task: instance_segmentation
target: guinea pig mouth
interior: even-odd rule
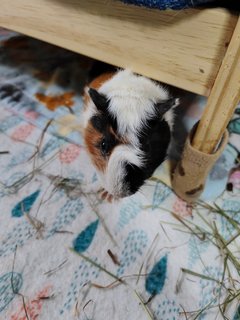
[[[141,187],[144,184],[145,180],[145,175],[143,170],[135,165],[130,163],[125,163],[122,168],[121,172],[122,172],[121,176],[118,176],[112,177],[111,181],[114,185],[114,188],[107,188],[108,192],[112,194],[115,199],[127,197],[132,195],[136,193]]]
[[[136,193],[144,183],[145,179],[145,174],[143,170],[135,165],[134,164],[126,163],[125,167],[125,171],[126,173],[123,180],[123,184],[127,186],[127,196],[131,195]]]
[[[131,146],[127,145],[121,145],[116,147],[111,155],[103,178],[104,178],[105,189],[116,198],[121,198],[129,196],[137,192],[144,182],[145,178],[144,172],[142,168],[143,166],[143,161],[141,153],[135,148]]]

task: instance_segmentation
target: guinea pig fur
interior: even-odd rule
[[[85,88],[84,109],[84,140],[92,161],[96,168],[102,180],[103,186],[107,192],[115,198],[122,198],[133,194],[138,191],[144,183],[153,173],[156,168],[165,160],[170,142],[174,118],[174,109],[179,103],[178,99],[170,97],[168,90],[157,83],[142,76],[137,75],[128,70],[121,70],[114,73],[109,73],[103,74],[95,79]]]

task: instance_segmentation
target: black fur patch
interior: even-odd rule
[[[106,117],[105,117],[100,114],[101,115],[94,115],[90,120],[91,123],[95,129],[101,133],[104,133],[104,130],[105,132],[108,125],[108,123]]]
[[[116,134],[112,134],[115,133],[115,129],[114,129],[116,125],[114,121],[112,121],[110,116],[109,116],[108,112],[101,112],[93,116],[90,120],[91,123],[96,130],[102,134],[102,138],[96,145],[97,148],[101,151],[103,156],[107,156],[110,154],[114,147],[120,143],[120,140],[118,140]],[[112,133],[111,131],[111,127],[113,131]]]
[[[96,90],[92,88],[90,88],[88,92],[93,102],[97,108],[100,112],[105,112],[107,110],[108,106],[108,100],[106,96],[100,93]]]
[[[145,168],[145,179],[148,179],[153,173],[158,166],[166,159],[168,146],[169,146],[171,135],[169,126],[165,120],[160,121],[158,120],[149,120],[140,138],[141,149],[144,153],[146,157],[144,168]]]
[[[96,78],[104,73],[112,72],[116,72],[118,69],[118,68],[112,65],[99,61],[96,60],[93,64],[92,68],[91,69],[88,74],[88,83],[89,83]]]
[[[160,121],[158,120],[149,120],[145,128],[140,137],[140,147],[144,154],[144,165],[140,168],[134,165],[127,163],[125,167],[126,172],[125,181],[126,185],[129,190],[130,194],[136,193],[144,183],[144,181],[151,177],[153,173],[156,169],[165,159],[167,155],[167,151],[170,141],[171,137],[170,128],[165,120]]]
[[[134,165],[127,163],[125,167],[126,173],[125,179],[126,189],[130,195],[136,193],[143,184],[145,180],[146,179],[144,170],[141,169],[135,165]]]
[[[104,108],[105,109],[98,109],[98,114],[93,116],[90,120],[90,121],[94,127],[95,128],[100,132],[103,133],[106,128],[108,127],[112,127],[112,128],[117,135],[117,131],[118,127],[116,118],[108,112],[109,101],[106,100],[106,104]],[[95,105],[98,104],[97,100],[96,102],[95,100]]]
[[[102,112],[98,114],[93,116],[90,120],[91,123],[94,127],[97,130],[101,133],[103,133],[107,128],[111,127],[115,133],[116,135],[117,133],[117,128],[118,128],[116,119],[111,116],[108,112]]]
[[[103,136],[103,137],[96,145],[96,146],[101,152],[103,157],[108,157],[111,153],[115,146],[118,145],[119,141],[115,138],[115,136],[110,133],[106,131]]]

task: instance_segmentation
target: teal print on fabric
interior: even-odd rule
[[[158,306],[157,310],[155,313],[155,318],[153,319],[160,320],[179,320],[180,318],[180,314],[181,310],[179,306],[177,306],[175,301],[173,300],[167,300],[169,299],[161,301],[161,302]]]
[[[22,279],[22,275],[18,273],[14,272],[9,272],[0,277],[0,312],[5,309],[8,304],[13,300],[15,296],[19,291],[22,286],[23,281]]]
[[[23,121],[20,117],[16,116],[10,116],[8,117],[3,120],[1,120],[0,127],[0,131],[4,132],[16,126]]]
[[[230,160],[226,151],[225,151],[216,162],[213,168],[210,172],[209,174],[210,178],[210,180],[214,181],[218,181],[219,184],[219,180],[223,179],[226,177],[227,177],[229,171],[232,167],[234,159],[232,162],[232,153],[230,153]]]
[[[234,320],[240,320],[240,306],[239,306],[233,319]]]
[[[97,279],[100,273],[100,269],[94,266],[90,263],[86,261],[83,261],[75,271],[74,271],[72,279],[70,284],[69,289],[66,295],[65,300],[63,307],[60,311],[61,316],[65,312],[67,312],[72,309],[76,302],[86,295],[86,292],[90,289],[88,288],[90,287],[85,284],[92,282]],[[91,257],[92,261],[97,262],[95,263],[100,263],[97,259],[96,257]]]
[[[14,194],[16,193],[16,189],[15,188],[11,188],[12,185],[18,181],[22,179],[26,176],[26,173],[24,172],[16,172],[12,174],[8,179],[4,181],[4,185],[7,187],[1,187],[0,185],[0,198],[10,194]]]
[[[119,219],[117,225],[117,231],[122,228],[129,224],[131,220],[132,220],[138,215],[141,210],[141,207],[142,205],[138,198],[138,200],[131,199],[124,203],[120,210],[120,214]]]
[[[188,245],[189,249],[188,263],[188,267],[192,269],[199,260],[202,254],[206,252],[210,244],[210,241],[206,240],[201,240],[195,236],[193,234],[190,238]]]
[[[168,198],[168,197],[172,192],[172,190],[167,186],[161,182],[157,182],[155,188],[153,196],[152,205],[152,210],[153,210],[159,207],[159,206],[164,200]]]
[[[47,237],[49,237],[53,235],[56,231],[56,230],[60,230],[66,226],[72,223],[82,211],[83,207],[84,207],[82,202],[80,198],[78,198],[74,200],[67,200],[66,202],[60,210],[58,214],[56,215],[55,220],[52,225],[47,235]]]
[[[7,168],[10,169],[15,166],[16,166],[25,162],[32,156],[33,152],[30,148],[26,148],[22,150],[21,153],[18,154],[11,158],[10,162],[7,164]]]
[[[37,191],[33,193],[29,196],[28,196],[18,203],[12,210],[12,217],[20,217],[24,215],[24,213],[29,213],[30,210],[38,196],[40,192],[40,190],[37,190]]]
[[[148,237],[145,231],[141,230],[134,230],[130,231],[127,237],[124,241],[124,247],[121,253],[121,256],[120,261],[121,265],[118,269],[117,272],[117,276],[122,276],[127,268],[131,265],[135,263],[137,260],[137,258],[142,256],[146,247],[148,243]]]
[[[225,200],[223,204],[222,209],[229,217],[236,221],[236,223],[240,223],[240,201],[234,200]],[[221,216],[220,220],[221,224],[221,229],[220,227],[221,234],[224,238],[225,240],[229,240],[232,236],[233,230],[234,232],[234,228],[233,226],[225,217]]]
[[[219,302],[218,301],[221,288],[221,284],[215,284],[217,283],[211,280],[201,278],[199,281],[200,286],[201,290],[201,299],[199,302],[199,309],[204,309],[208,304],[209,308]],[[207,266],[201,273],[209,277],[211,277],[217,280],[221,283],[222,272],[219,268],[210,266],[211,267]],[[212,319],[212,315],[208,314],[213,310],[210,308],[204,312],[199,316],[199,320],[208,319]]]
[[[82,253],[87,250],[90,245],[92,242],[96,232],[98,226],[99,220],[96,220],[86,227],[77,237],[73,242],[73,247],[76,252]]]
[[[230,133],[240,134],[240,118],[236,118],[231,121],[230,122],[228,126],[228,129]]]
[[[166,254],[164,257],[160,259],[160,261],[156,263],[149,274],[146,279],[145,287],[147,292],[152,295],[154,295],[159,294],[162,290],[164,286],[166,277],[167,269],[167,262],[168,258]]]
[[[45,144],[40,153],[40,158],[41,158],[45,157],[58,148],[60,148],[66,141],[62,139],[54,137],[53,137]]]
[[[24,245],[30,238],[32,238],[36,231],[32,225],[27,221],[21,220],[21,222],[16,224],[13,229],[10,230],[2,240],[0,246],[0,257],[4,257],[14,252],[16,247],[16,246],[20,247]]]

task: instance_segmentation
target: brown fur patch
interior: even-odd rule
[[[88,86],[90,88],[99,89],[104,83],[112,78],[114,74],[112,71],[112,73],[108,72],[110,73],[104,73],[94,79]],[[83,99],[84,103],[84,107],[85,109],[87,105],[90,100],[90,98],[88,94],[85,89]]]
[[[203,186],[201,183],[201,185],[191,190],[185,192],[186,194],[187,195],[191,195],[189,196],[194,195],[198,192],[202,190],[203,190]]]
[[[84,138],[87,149],[93,162],[98,169],[99,170],[103,172],[106,168],[107,164],[107,160],[103,157],[100,151],[96,146],[103,137],[103,135],[94,128],[91,123],[89,123],[85,130]]]
[[[99,89],[104,83],[112,78],[115,73],[111,72],[113,73],[108,72],[110,73],[104,73],[99,76],[92,81],[89,85],[89,87],[96,89]]]

